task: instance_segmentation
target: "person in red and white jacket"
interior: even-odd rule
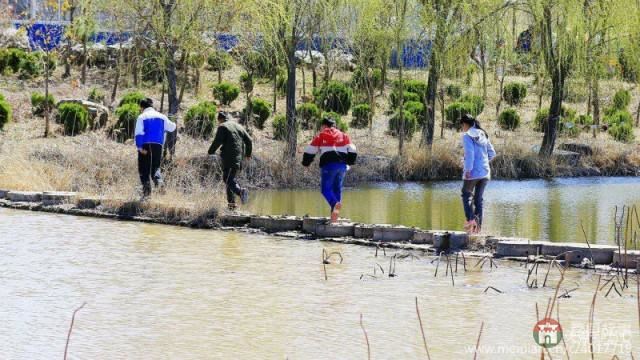
[[[337,129],[335,120],[329,117],[325,117],[322,121],[321,131],[305,149],[302,165],[308,167],[313,161],[316,155],[320,154],[319,164],[321,169],[321,191],[328,203],[331,209],[331,223],[336,222],[342,207],[342,190],[345,176],[349,166],[355,164],[357,156],[356,147],[352,144],[348,135]]]

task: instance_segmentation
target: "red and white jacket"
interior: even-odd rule
[[[302,164],[308,167],[313,161],[316,154],[320,154],[320,168],[331,163],[345,163],[348,165],[354,165],[357,157],[356,147],[352,144],[348,135],[333,127],[331,128],[326,128],[317,135],[310,144],[306,146]]]

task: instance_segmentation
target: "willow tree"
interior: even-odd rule
[[[399,142],[398,143],[398,151],[399,155],[402,155],[404,150],[405,130],[404,107],[404,81],[403,77],[404,61],[404,46],[407,34],[407,30],[406,26],[407,22],[407,15],[409,4],[409,0],[394,0],[393,3],[393,12],[392,12],[394,20],[392,28],[395,43],[398,68],[398,86],[397,90],[398,94],[398,107],[397,112],[398,130],[397,128]]]
[[[580,11],[575,9],[581,9],[583,4],[581,0],[527,0],[526,5],[534,21],[536,35],[540,38],[540,49],[542,53],[547,73],[551,80],[552,90],[551,102],[548,119],[543,124],[544,135],[539,154],[543,157],[549,157],[553,154],[558,131],[558,124],[561,117],[565,85],[567,79],[573,69],[576,55],[583,45],[584,33],[584,19]]]
[[[82,45],[81,83],[82,85],[86,84],[87,69],[88,63],[88,48],[89,38],[93,35],[97,28],[96,19],[97,7],[98,5],[96,0],[77,0],[72,3],[73,7],[70,9],[74,12],[79,9],[79,16],[74,16],[73,20],[66,35]]]

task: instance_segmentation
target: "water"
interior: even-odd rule
[[[557,242],[584,242],[584,234],[581,228],[581,222],[591,243],[614,244],[614,210],[616,205],[640,205],[640,180],[636,178],[566,178],[568,179],[512,181],[492,181],[485,193],[485,229],[487,233],[508,236],[524,237],[537,240],[549,240]],[[428,184],[408,183],[399,184],[389,183],[346,189],[342,215],[356,221],[368,223],[389,223],[433,229],[461,230],[464,218],[460,195],[461,181],[449,182],[436,182]],[[274,190],[256,191],[253,195],[250,210],[261,214],[281,214],[327,216],[329,210],[318,189],[304,190]]]
[[[480,326],[484,322],[481,359],[541,358],[532,337],[536,302],[543,310],[553,293],[553,288],[528,289],[525,284],[526,270],[517,263],[501,262],[499,269],[473,269],[463,274],[460,264],[453,288],[441,265],[437,279],[430,258],[397,260],[397,278],[360,276],[372,273],[376,262],[387,268],[389,257],[375,257],[373,248],[308,241],[278,239],[266,236],[198,230],[0,209],[0,359],[61,359],[72,311],[84,302],[88,303],[77,315],[69,350],[72,359],[366,359],[366,344],[358,321],[361,313],[371,343],[372,359],[425,359],[415,309],[415,296],[419,298],[421,312],[432,359],[471,359]],[[624,292],[623,297],[613,294],[605,299],[602,291],[596,300],[594,342],[597,358],[610,359],[614,353],[625,360],[633,350],[637,358],[640,354],[640,338],[634,287]],[[579,288],[568,299],[560,299],[560,316],[572,359],[589,359],[586,326],[596,281],[594,273],[571,269],[561,289]],[[323,248],[343,254],[344,264],[327,265],[328,282],[324,278],[320,257]],[[504,291],[501,295],[483,290],[490,285]],[[552,349],[555,358],[561,358],[562,347]],[[554,271],[550,281],[554,286],[559,276]]]

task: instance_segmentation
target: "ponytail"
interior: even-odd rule
[[[480,130],[484,133],[488,140],[489,137],[488,134],[486,130],[482,128],[480,122],[476,119],[474,119],[474,124],[473,126]]]

